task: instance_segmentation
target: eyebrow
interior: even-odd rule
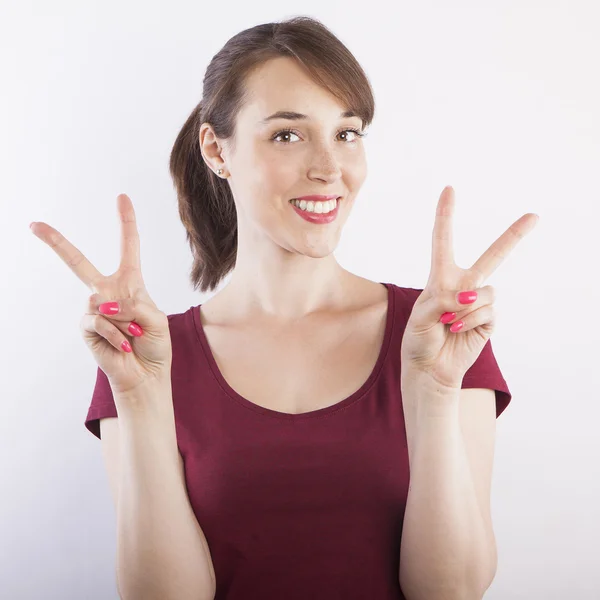
[[[276,119],[299,120],[305,120],[311,118],[307,115],[291,111],[278,111],[267,117],[260,122],[260,124],[266,124],[272,120]],[[340,114],[340,118],[348,118],[358,116],[356,113],[351,110],[347,110]]]

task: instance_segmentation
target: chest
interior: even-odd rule
[[[369,377],[377,362],[385,335],[387,316],[387,302],[382,302],[360,311],[333,318],[320,318],[291,327],[259,326],[231,327],[204,325],[203,329],[217,367],[228,385],[242,397],[258,406],[285,413],[298,414],[316,410],[337,404],[358,390]]]

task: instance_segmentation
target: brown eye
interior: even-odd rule
[[[338,132],[338,136],[343,133],[351,132],[355,134],[359,138],[365,137],[367,134],[362,132],[357,129],[353,128],[346,128],[348,129],[343,129]],[[282,130],[276,133],[270,140],[275,141],[281,136],[288,135],[294,135],[298,136],[298,134],[292,130],[286,129],[288,130]],[[292,143],[288,141],[284,142],[276,142],[287,145]],[[357,140],[352,140],[348,141],[344,140],[348,143],[352,143]]]
[[[276,140],[278,137],[286,135],[297,135],[296,133],[290,130],[284,130],[277,133],[273,136],[272,140]],[[291,142],[281,142],[280,143],[288,144]]]

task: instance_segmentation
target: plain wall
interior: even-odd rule
[[[486,282],[496,288],[497,327],[492,337],[496,357],[514,398],[498,421],[491,505],[500,563],[486,600],[599,599],[598,540],[600,536],[599,399],[598,382],[600,108],[600,9],[597,2],[367,2],[255,2],[251,3],[147,2],[127,0],[117,2],[3,2],[0,6],[0,37],[3,92],[0,96],[1,309],[0,528],[0,597],[13,599],[118,599],[115,583],[116,520],[98,440],[83,427],[96,377],[96,363],[82,340],[79,326],[90,292],[51,249],[29,231],[30,221],[45,221],[62,232],[105,275],[116,271],[120,254],[116,196],[123,191],[132,199],[138,219],[144,277],[153,300],[166,314],[181,312],[210,298],[192,291],[188,276],[192,261],[168,171],[168,158],[176,135],[200,97],[205,69],[213,56],[237,31],[304,13],[318,18],[344,41],[366,70],[376,94],[376,118],[365,141],[370,170],[334,255],[344,267],[366,278],[422,289],[429,274],[432,229],[437,201],[445,184],[455,188],[454,246],[456,262],[466,269],[517,219],[529,211],[540,215],[539,223]]]

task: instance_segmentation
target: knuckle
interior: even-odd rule
[[[76,252],[68,256],[67,261],[68,266],[72,268],[75,268],[85,260],[85,258],[81,252],[77,251]]]
[[[98,314],[99,315],[94,315],[94,326],[97,332],[105,338],[114,342],[120,343],[123,337],[123,336],[119,328],[109,321],[102,315]]]
[[[92,323],[95,330],[99,333],[105,334],[107,329],[107,325],[108,323],[104,317],[100,314],[94,314],[92,317]]]
[[[123,301],[124,310],[128,311],[128,314],[133,315],[137,313],[140,309],[141,303],[139,299],[135,297],[133,297]]]
[[[89,296],[87,300],[86,311],[86,312],[91,313],[96,312],[98,304],[99,304],[99,295],[98,293],[94,293]]]
[[[432,287],[427,290],[427,296],[428,296],[427,300],[433,303],[438,304],[445,304],[449,296],[448,292],[444,292],[444,291],[437,287]]]

